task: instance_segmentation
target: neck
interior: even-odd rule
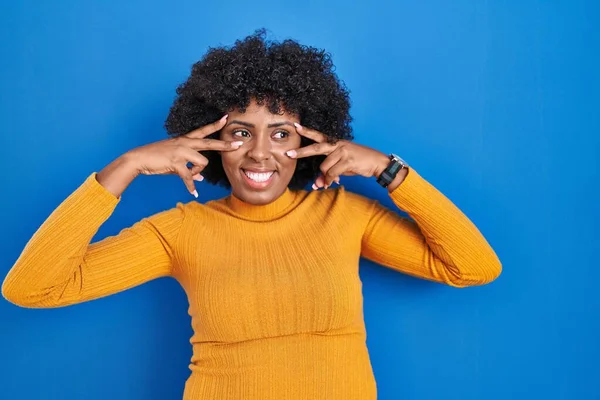
[[[245,219],[257,221],[263,221],[275,219],[286,214],[294,208],[298,200],[297,191],[292,191],[286,187],[285,191],[278,197],[269,203],[260,205],[249,203],[236,196],[233,192],[226,198],[226,203],[233,212],[242,218]]]

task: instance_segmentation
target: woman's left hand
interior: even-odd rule
[[[389,163],[389,157],[385,154],[372,148],[345,140],[340,140],[335,144],[331,144],[327,143],[327,136],[320,132],[295,124],[297,132],[301,135],[315,141],[316,143],[293,150],[288,151],[286,154],[292,158],[301,158],[319,155],[328,155],[320,166],[321,174],[317,179],[313,185],[313,189],[317,189],[322,187],[327,188],[334,182],[339,183],[339,177],[342,175],[360,175],[368,178],[373,176],[378,177]]]

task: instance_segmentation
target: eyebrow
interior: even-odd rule
[[[228,126],[232,124],[237,124],[251,128],[254,128],[255,126],[254,124],[243,121],[237,120],[232,120],[225,126]],[[274,123],[268,125],[267,128],[279,127],[284,125],[288,125],[294,127],[294,124],[289,121],[284,121],[280,122]]]

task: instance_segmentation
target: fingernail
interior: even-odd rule
[[[228,116],[228,114],[226,114],[219,120],[222,122],[226,120]]]
[[[300,124],[296,123],[294,123],[295,127],[298,129],[302,129],[302,126]]]
[[[197,181],[203,181],[204,179],[205,178],[201,175],[199,174],[195,174],[197,175],[194,175],[193,179]]]
[[[235,141],[237,142],[233,142],[232,141],[231,146],[236,147],[238,147],[242,145],[243,143],[243,141]]]
[[[198,195],[197,190],[194,190],[191,194],[195,196],[197,199],[198,197]]]
[[[292,158],[295,158],[297,154],[295,150],[290,150],[286,152],[287,155]]]
[[[315,183],[314,185],[313,183],[312,188],[313,190],[317,190],[318,188]]]

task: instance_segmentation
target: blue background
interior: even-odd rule
[[[0,89],[2,210],[1,217],[0,272],[4,277],[31,236],[51,211],[89,175],[131,148],[166,137],[162,125],[179,85],[209,46],[228,45],[264,26],[270,30],[272,39],[292,38],[331,51],[339,75],[351,90],[356,142],[400,155],[463,210],[481,230],[503,261],[503,275],[490,285],[460,290],[414,279],[369,262],[361,262],[369,347],[381,399],[598,399],[597,364],[600,355],[598,237],[599,78],[599,10],[594,1],[431,1],[327,2],[279,2],[115,1],[35,1],[3,2],[0,8]],[[0,397],[4,399],[180,399],[191,354],[191,331],[184,292],[173,279],[161,279],[100,300],[59,309],[28,310],[0,300]],[[96,239],[112,234],[142,218],[190,198],[182,182],[175,176],[141,176],[127,190],[118,208],[97,234]],[[348,189],[393,205],[375,181],[358,176],[341,178]],[[199,182],[200,202],[226,195],[226,191]]]

